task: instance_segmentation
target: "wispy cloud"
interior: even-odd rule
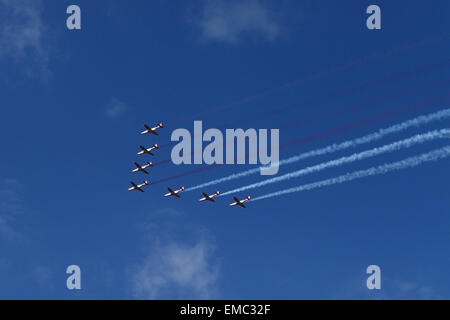
[[[114,119],[120,116],[127,110],[127,106],[125,103],[114,97],[112,97],[109,102],[105,110],[105,113],[108,118],[113,119]]]
[[[202,11],[200,15],[194,20],[194,24],[199,28],[203,39],[235,44],[247,37],[258,37],[264,40],[270,41],[279,37],[282,33],[283,28],[281,22],[282,16],[269,7],[266,1],[258,0],[210,0],[203,2]]]
[[[408,281],[393,280],[392,293],[394,295],[394,299],[424,300],[443,299],[436,291],[433,287],[425,285],[421,285],[417,283]]]
[[[151,222],[140,224],[140,229],[145,231],[145,239],[150,242],[146,246],[144,257],[141,262],[131,269],[132,290],[135,297],[149,299],[206,299],[216,297],[218,293],[217,284],[219,269],[219,264],[215,255],[215,247],[213,238],[200,226],[187,223],[182,224],[170,222],[170,218],[177,218],[178,222],[181,214],[176,210],[167,208],[155,213]],[[170,215],[159,221],[162,213]]]
[[[0,179],[0,237],[10,241],[20,240],[22,237],[21,233],[16,230],[13,226],[14,220],[17,215],[23,212],[22,200],[20,196],[20,192],[21,186],[19,182],[13,179]]]
[[[26,61],[27,72],[31,75],[30,67],[32,63],[39,66],[40,72],[40,76],[47,72],[48,60],[49,60],[47,48],[44,44],[45,34],[45,26],[42,17],[43,6],[41,0],[0,0],[0,59],[9,59],[13,61],[22,63]]]
[[[53,273],[52,271],[49,267],[40,265],[33,270],[33,277],[40,287],[45,288],[52,287],[54,282],[53,279]]]
[[[189,299],[204,299],[211,298],[214,294],[214,289],[217,278],[217,267],[210,262],[213,249],[208,243],[201,241],[193,245],[188,245],[179,243],[161,244],[154,244],[149,255],[135,273],[133,281],[135,294],[150,299],[156,299],[162,296],[166,290],[174,291],[179,293],[184,291],[189,294]]]
[[[434,300],[445,299],[435,288],[428,284],[423,284],[413,281],[407,281],[382,275],[382,288],[379,290],[369,290],[366,286],[366,279],[367,275],[364,274],[362,278],[357,276],[346,280],[344,284],[338,292],[333,294],[328,298],[333,299],[355,300],[353,299],[382,300]]]

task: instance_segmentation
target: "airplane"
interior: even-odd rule
[[[144,191],[142,188],[142,187],[147,185],[149,184],[148,181],[144,181],[142,184],[138,185],[137,185],[133,182],[131,180],[130,184],[131,182],[132,187],[128,188],[128,191],[137,190],[141,192],[145,192]]]
[[[170,188],[168,188],[169,192],[169,193],[164,194],[165,197],[172,196],[176,196],[177,198],[181,198],[181,197],[178,193],[183,191],[184,190],[184,186],[180,187],[180,189],[176,190],[175,191]]]
[[[207,200],[213,202],[215,202],[214,197],[219,195],[219,191],[216,191],[215,193],[211,195],[207,195],[206,193],[202,192],[202,193],[204,197],[200,199],[199,198],[199,202],[202,202]]]
[[[155,143],[152,147],[148,148],[146,148],[141,145],[138,147],[142,150],[136,154],[138,155],[149,154],[149,155],[154,156],[154,155],[151,151],[155,149],[158,149],[158,145],[156,144]]]
[[[138,172],[140,171],[146,174],[148,174],[148,173],[145,169],[149,167],[153,166],[152,163],[153,162],[148,162],[144,165],[142,167],[139,163],[135,162],[134,163],[136,167],[136,168],[132,170],[133,174],[134,172]]]
[[[240,200],[235,197],[232,198],[236,201],[232,203],[230,204],[228,205],[230,206],[234,206],[238,205],[244,208],[246,208],[246,207],[243,203],[248,201],[250,200],[250,196],[247,196],[245,199],[241,200]]]
[[[161,123],[160,122],[157,126],[152,128],[150,127],[146,124],[144,124],[144,126],[146,129],[146,130],[141,132],[141,136],[142,135],[146,134],[151,133],[155,135],[157,135],[159,134],[155,131],[158,129],[163,127],[163,124]]]

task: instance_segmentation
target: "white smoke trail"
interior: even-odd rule
[[[254,198],[253,201],[255,201],[292,193],[315,189],[318,188],[351,181],[357,179],[375,175],[384,174],[393,171],[414,167],[426,162],[434,161],[446,158],[450,156],[450,145],[418,156],[414,156],[397,162],[386,164],[380,166],[345,174],[337,177],[316,182],[275,192]]]
[[[353,147],[372,142],[380,139],[390,134],[401,132],[409,128],[426,124],[431,122],[450,118],[450,109],[446,109],[427,115],[420,116],[390,127],[382,129],[368,135],[362,137],[336,144],[331,145],[326,147],[314,150],[294,156],[279,162],[279,166],[293,163],[312,157],[331,153],[344,150]],[[188,188],[186,191],[191,191],[202,188],[237,179],[260,172],[260,167],[251,169],[207,182],[199,185]]]
[[[423,134],[419,134],[407,139],[402,140],[389,144],[380,147],[376,147],[372,149],[346,156],[333,160],[308,167],[292,172],[245,186],[241,187],[222,193],[222,196],[237,193],[243,191],[260,187],[294,178],[295,178],[323,170],[328,168],[335,167],[376,156],[384,153],[393,152],[403,148],[408,148],[415,145],[431,141],[435,139],[444,138],[450,138],[450,129],[442,129],[440,130],[436,130]]]

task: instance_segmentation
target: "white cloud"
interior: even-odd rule
[[[345,285],[341,285],[340,290],[328,298],[333,299],[340,299],[349,300],[360,299],[383,300],[431,300],[442,299],[442,296],[430,285],[426,285],[413,281],[404,281],[386,276],[382,276],[381,290],[369,290],[366,285],[366,276],[364,273],[363,277],[356,276],[346,280]]]
[[[204,299],[216,297],[218,293],[217,284],[219,269],[219,264],[215,252],[214,237],[204,228],[200,225],[194,225],[184,220],[188,216],[172,208],[154,209],[146,221],[141,221],[137,226],[143,236],[145,246],[142,260],[129,269],[132,289],[135,297],[149,299]]]
[[[13,227],[13,223],[16,215],[23,212],[23,208],[22,201],[20,196],[20,192],[21,186],[16,180],[12,179],[0,179],[0,237],[1,237],[7,240],[13,241],[21,239],[22,235]]]
[[[176,294],[188,299],[207,299],[213,297],[215,292],[215,286],[217,279],[217,266],[211,262],[213,249],[206,241],[201,241],[192,246],[178,243],[171,243],[166,245],[156,244],[152,247],[150,255],[146,258],[144,263],[138,268],[134,274],[133,280],[135,295],[144,297],[150,299],[157,299],[169,291],[171,296]]]
[[[39,76],[45,76],[48,72],[47,68],[48,62],[48,48],[44,45],[45,33],[45,28],[42,16],[42,2],[39,0],[0,0],[0,59],[10,59],[13,61],[22,63],[26,62],[25,70],[31,75],[32,69],[39,65]]]
[[[127,107],[125,103],[114,97],[112,97],[105,110],[105,113],[107,117],[113,119],[118,117],[124,113],[126,111]]]
[[[193,22],[200,28],[203,39],[229,43],[238,43],[245,37],[252,36],[256,36],[268,41],[278,38],[282,34],[281,17],[273,9],[269,8],[266,2],[261,0],[205,0],[204,2],[202,14]]]
[[[53,283],[53,273],[51,269],[49,267],[45,266],[36,266],[33,272],[33,278],[36,280],[40,287],[44,288],[48,287],[52,287]]]
[[[393,288],[392,292],[396,294],[395,295],[396,299],[403,299],[424,300],[441,299],[439,295],[431,286],[421,285],[417,283],[409,281],[405,281],[393,280]]]

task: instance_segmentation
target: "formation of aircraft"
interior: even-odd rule
[[[157,149],[158,149],[158,145],[156,144],[155,143],[152,147],[148,148],[146,148],[141,145],[138,147],[142,150],[138,152],[137,155],[141,155],[146,154],[153,156],[155,155],[150,151]]]
[[[184,186],[181,187],[177,190],[173,190],[169,187],[167,188],[169,192],[169,193],[164,194],[165,197],[174,196],[178,198],[180,198],[182,197],[178,194],[183,191],[184,191]]]
[[[144,192],[144,189],[143,191],[142,187],[147,185],[149,184],[148,181],[144,181],[143,183],[138,185],[132,181],[130,182],[132,186],[133,187],[128,188],[128,191],[139,190],[137,191]]]
[[[207,200],[211,202],[215,202],[214,197],[219,195],[220,192],[218,191],[217,190],[214,194],[210,195],[207,194],[203,192],[202,193],[204,197],[200,199],[199,198],[199,202],[202,202]]]
[[[148,162],[144,165],[142,167],[139,163],[135,162],[134,163],[136,167],[136,168],[132,170],[132,173],[138,172],[142,172],[146,174],[148,174],[148,171],[144,169],[154,166],[152,164],[152,162]]]
[[[241,200],[240,200],[234,196],[233,195],[233,199],[236,201],[228,205],[230,206],[234,206],[238,205],[244,208],[246,208],[246,205],[245,207],[244,202],[250,201],[250,196],[247,196],[245,199]]]
[[[150,173],[146,169],[153,166],[152,162],[148,162],[142,166],[137,162],[133,162],[136,168],[131,171],[132,173],[141,172],[148,175]],[[151,148],[146,148],[140,144],[139,148],[142,150],[136,154],[139,155],[148,154],[154,156],[153,150],[158,149],[158,145],[154,144]],[[136,191],[144,192],[143,187],[149,185],[149,183],[146,179],[143,183],[138,185],[132,181],[131,182],[132,187],[128,188],[128,191],[138,190]],[[144,124],[146,130],[140,133],[143,134],[151,133],[155,135],[159,135],[156,130],[163,127],[162,123],[159,123],[156,127],[150,128],[148,125]]]
[[[198,200],[200,202],[206,201],[215,202],[213,198],[219,195],[220,193],[221,192],[217,191],[209,196],[206,192],[202,192],[203,197]],[[243,208],[247,208],[244,204],[245,202],[250,201],[250,196],[247,196],[244,200],[240,200],[234,196],[233,198],[234,200],[235,201],[228,206],[234,206],[238,205]],[[181,197],[178,193],[182,192],[184,189],[184,187],[180,187],[180,189],[176,190],[175,191],[170,188],[168,188],[169,193],[164,194],[165,197],[174,196],[178,197],[176,198],[181,198]]]
[[[135,167],[132,171],[132,173],[141,172],[148,175],[150,173],[145,169],[152,167],[152,162],[147,162],[143,165],[141,165],[137,162],[134,162]],[[157,136],[160,134],[156,131],[164,126],[160,123],[154,127],[150,127],[146,124],[144,124],[145,130],[140,133],[142,135],[148,134],[150,133]],[[146,148],[140,144],[139,148],[142,149],[136,154],[139,155],[147,154],[153,156],[154,156],[153,150],[158,149],[158,145],[154,144],[151,148]],[[132,181],[130,182],[132,186],[127,190],[130,191],[136,190],[144,193],[143,187],[149,185],[149,183],[146,179],[142,184],[137,184]],[[216,197],[221,193],[217,190],[214,194],[209,194],[202,192],[203,197],[198,200],[200,202],[209,201],[215,203],[214,197]],[[174,190],[169,187],[167,188],[169,192],[163,195],[167,197],[173,196],[181,199],[180,192],[184,191],[184,185],[178,189]],[[247,207],[243,204],[251,199],[249,195],[245,199],[239,200],[237,197],[233,196],[234,202],[228,205],[231,206],[239,206],[243,208]]]
[[[144,127],[147,129],[143,131],[142,130],[141,135],[152,133],[151,134],[157,135],[159,134],[155,131],[158,129],[163,127],[163,125],[164,124],[160,123],[158,125],[152,128],[150,127],[146,124],[144,124]]]

